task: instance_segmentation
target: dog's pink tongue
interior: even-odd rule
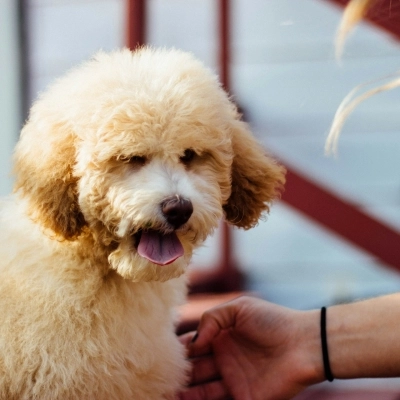
[[[138,251],[139,255],[158,265],[166,265],[171,263],[184,254],[184,250],[177,236],[174,232],[165,235],[155,231],[143,231],[138,247]]]

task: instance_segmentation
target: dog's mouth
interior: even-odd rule
[[[145,258],[155,264],[160,265],[169,265],[184,254],[184,249],[175,232],[167,233],[154,230],[142,230],[134,235],[138,253],[141,257]]]

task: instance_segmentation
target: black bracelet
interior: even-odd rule
[[[326,307],[322,307],[321,310],[320,328],[322,352],[324,369],[326,379],[331,383],[334,379],[330,366],[329,356],[327,343],[326,326]]]

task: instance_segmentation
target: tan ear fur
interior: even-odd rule
[[[265,211],[269,212],[269,207],[272,201],[279,196],[285,182],[285,169],[272,158],[268,156],[260,144],[255,140],[244,122],[240,121],[235,121],[232,131],[232,144],[234,155],[232,167],[232,190],[231,195],[224,207],[224,209],[227,221],[241,228],[248,229],[256,225],[261,215]]]
[[[52,230],[60,239],[74,240],[80,233],[85,225],[85,221],[78,204],[77,185],[77,178],[73,176],[73,165],[75,158],[74,138],[69,128],[62,124],[53,122],[46,121],[28,121],[22,131],[20,140],[17,145],[14,156],[14,170],[16,177],[15,191],[22,195],[22,197],[28,200],[28,213],[45,228]]]

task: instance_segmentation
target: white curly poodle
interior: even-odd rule
[[[223,216],[234,225],[245,228],[253,226],[279,192],[284,182],[284,170],[268,156],[254,139],[214,75],[189,54],[176,50],[158,50],[145,48],[133,53],[127,50],[99,54],[58,81],[34,104],[15,151],[15,193],[1,202],[0,223],[0,399],[108,399],[171,399],[185,381],[186,369],[184,350],[175,336],[176,307],[184,301],[186,293],[185,272],[193,252],[217,226]]]

